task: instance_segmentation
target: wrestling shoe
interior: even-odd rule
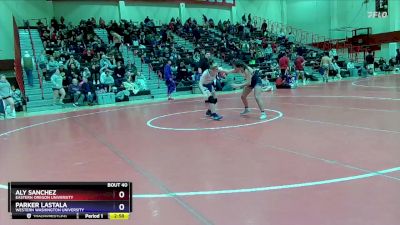
[[[240,115],[245,115],[250,113],[252,111],[250,109],[246,108],[245,107],[244,111],[241,112]]]
[[[211,116],[213,120],[219,121],[220,120],[224,117],[223,116],[216,114],[218,113],[213,113]]]
[[[266,120],[267,118],[267,114],[264,112],[262,112],[259,118],[261,119],[259,120]]]

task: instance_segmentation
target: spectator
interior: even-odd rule
[[[7,107],[5,107],[5,113],[7,118],[14,118],[16,117],[14,100],[13,100],[12,96],[12,92],[10,83],[7,80],[5,75],[4,74],[0,74],[0,97],[6,104],[10,106],[10,110],[7,110]]]
[[[192,76],[192,79],[194,83],[198,83],[198,81],[199,81],[202,74],[201,68],[198,68]]]
[[[59,99],[58,103],[62,105],[64,104],[63,101],[65,97],[66,94],[62,84],[63,82],[63,78],[61,75],[59,70],[57,69],[53,74],[51,77],[52,86],[53,92],[53,104],[56,104],[57,102],[58,97]]]
[[[295,61],[295,67],[297,75],[297,76],[302,78],[303,85],[307,84],[306,83],[306,79],[304,71],[304,65],[306,62],[304,58],[300,55],[298,55]],[[297,83],[297,78],[296,81]]]
[[[48,64],[47,65],[48,76],[50,76],[50,77],[55,73],[58,68],[59,70],[60,65],[59,62],[56,61],[54,57],[55,56],[50,56],[50,59]]]
[[[44,49],[40,56],[39,61],[39,68],[41,69],[42,73],[43,76],[47,78],[46,75],[46,69],[48,62],[48,60],[47,55],[45,50]]]
[[[117,61],[117,67],[115,68],[113,77],[116,85],[118,87],[122,85],[122,83],[125,79],[125,68],[122,64],[121,61]]]
[[[106,66],[100,69],[101,76],[100,74],[100,83],[105,87],[108,92],[111,91],[112,87],[114,84],[114,79],[111,74],[111,72],[113,71],[109,70],[107,66]]]
[[[80,63],[75,59],[73,55],[70,55],[70,56],[66,63],[67,68],[71,68],[72,66],[73,64],[74,66],[74,70],[75,68],[78,69],[80,68]]]
[[[396,49],[396,54],[397,52],[396,57],[396,63],[397,65],[400,64],[400,49]]]
[[[112,55],[111,59],[113,60],[113,63],[111,63],[110,58],[109,58],[104,54],[103,54],[100,61],[100,67],[102,68],[106,66],[108,67],[106,68],[113,69],[116,67],[115,63],[115,59]]]
[[[320,67],[320,68],[323,73],[323,80],[324,82],[328,82],[329,70],[330,67],[332,63],[332,59],[329,57],[329,53],[327,52],[325,52],[323,57],[321,58]]]
[[[273,48],[272,50],[271,44],[267,44],[269,45],[265,48],[264,53],[265,51],[265,59],[268,61],[270,61],[272,57],[273,53]]]
[[[367,69],[369,74],[375,75],[374,62],[375,62],[374,57],[374,53],[371,51],[369,51],[367,56],[365,58],[366,69]]]
[[[89,106],[93,105],[93,99],[94,97],[91,90],[92,90],[91,86],[88,82],[88,79],[85,77],[83,77],[82,82],[80,84],[80,91],[84,97],[85,97],[87,101]]]
[[[27,76],[28,84],[29,86],[33,87],[33,76],[32,72],[35,64],[33,57],[27,52],[29,51],[25,51],[25,53],[23,57],[22,58],[21,63],[24,70]]]
[[[173,78],[171,64],[172,64],[171,60],[168,60],[168,63],[165,65],[164,70],[164,76],[166,83],[166,84],[168,88],[167,92],[168,96],[168,100],[173,100],[172,96],[171,96],[174,91],[176,90],[176,86]]]
[[[110,32],[110,33],[113,39],[114,46],[119,53],[120,51],[120,49],[119,49],[121,45],[123,39],[122,39],[121,35],[120,35],[117,33],[113,31]]]
[[[288,42],[289,46],[293,45],[295,41],[295,36],[290,32],[289,31],[288,38]]]
[[[329,52],[329,57],[332,59],[338,60],[337,52],[336,49],[332,48]]]
[[[264,19],[261,27],[262,35],[265,36],[266,35],[267,27],[267,23],[265,19]]]
[[[91,78],[91,73],[88,67],[84,67],[84,70],[82,72],[82,80],[84,78],[88,79]]]
[[[391,70],[389,65],[388,65],[383,57],[381,57],[378,62],[380,70],[383,71],[389,71]]]
[[[128,80],[123,82],[123,86],[126,90],[131,91],[134,93],[132,94],[137,94],[139,91],[139,87],[137,87],[135,83],[133,81],[133,76],[129,71],[127,74]]]
[[[349,71],[350,77],[358,76],[358,69],[356,69],[353,61],[355,60],[351,59],[350,60],[347,64],[347,70]]]
[[[202,70],[203,71],[204,71],[210,68],[210,64],[212,64],[211,55],[210,53],[207,53],[200,59],[199,66]]]
[[[286,55],[286,53],[282,53],[282,57],[279,60],[279,65],[281,72],[281,76],[285,76],[285,75],[289,68],[289,59]]]
[[[134,82],[136,86],[139,91],[144,91],[148,90],[145,77],[144,76],[142,73],[137,73],[139,74],[135,76],[135,82]]]
[[[15,105],[15,110],[18,112],[23,111],[23,107],[22,94],[20,90],[13,85],[11,86],[12,96],[12,97],[14,101]]]
[[[332,74],[336,76],[340,80],[342,79],[341,74],[341,69],[338,65],[336,60],[334,58],[332,61],[331,67],[332,65],[332,71],[331,69]]]
[[[78,81],[77,79],[73,79],[71,84],[68,87],[68,92],[73,98],[73,106],[77,107],[75,106],[83,105],[83,101],[85,97],[81,92],[80,89],[81,91],[80,85],[79,87]]]
[[[250,46],[248,42],[246,41],[244,41],[243,43],[242,41],[241,50],[243,53],[250,53]]]

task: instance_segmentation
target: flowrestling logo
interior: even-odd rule
[[[368,13],[368,18],[386,18],[388,17],[388,13],[386,12],[371,11],[369,12]]]

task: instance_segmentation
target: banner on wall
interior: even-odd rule
[[[376,0],[376,6],[375,11],[377,12],[381,12],[379,13],[384,14],[388,15],[388,0]]]

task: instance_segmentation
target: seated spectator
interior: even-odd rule
[[[265,53],[265,57],[266,61],[270,61],[272,57],[273,51],[272,46],[271,48],[271,44],[267,44],[269,45],[265,48],[264,53]]]
[[[350,60],[347,64],[347,70],[349,71],[350,75],[350,77],[358,76],[358,71],[359,71],[357,68],[356,69],[353,61],[355,60],[351,59]]]
[[[278,39],[277,40],[281,42],[285,40],[286,36],[286,35],[283,29],[281,29],[278,35]]]
[[[82,80],[84,78],[88,79],[91,78],[91,73],[88,67],[84,67],[84,68],[81,74],[82,76]]]
[[[288,40],[288,44],[291,45],[295,43],[295,37],[290,31],[287,38]]]
[[[75,107],[78,106],[83,105],[83,103],[85,96],[80,92],[81,88],[78,83],[78,81],[77,79],[73,79],[71,84],[68,87],[68,92],[73,98],[73,104]]]
[[[148,88],[146,82],[145,76],[141,73],[138,73],[135,77],[135,84],[139,90],[139,91],[143,91],[148,90]]]
[[[125,81],[123,82],[123,86],[126,90],[131,91],[135,94],[137,94],[139,92],[139,88],[137,87],[133,81],[133,76],[132,74],[128,72],[127,77],[128,77],[127,81]]]
[[[396,57],[392,57],[389,61],[389,65],[391,69],[392,68],[393,71],[397,63],[397,58]]]
[[[378,62],[380,70],[383,71],[390,71],[389,66],[386,62],[384,58],[382,57],[381,57]]]
[[[94,53],[93,49],[89,48],[88,48],[86,49],[85,49],[82,56],[82,61],[83,59],[85,63],[90,63],[94,57]]]
[[[189,75],[188,70],[184,62],[182,60],[179,65],[177,70],[177,74],[176,81],[180,82],[183,81],[188,81]]]
[[[100,74],[100,83],[105,87],[108,92],[111,91],[112,87],[114,84],[114,78],[112,76],[112,70],[109,70],[107,66],[106,66],[100,69],[101,76]]]
[[[12,97],[14,101],[15,105],[15,110],[18,112],[23,111],[23,107],[22,94],[20,90],[13,85],[11,86],[12,96]]]
[[[241,50],[242,52],[246,53],[250,53],[250,46],[248,42],[244,41],[243,43],[242,41]]]
[[[82,82],[80,84],[80,91],[85,98],[88,103],[88,105],[93,105],[94,94],[93,96],[92,92],[92,88],[90,84],[89,82],[88,84],[88,79],[85,77],[83,77]]]
[[[202,74],[201,68],[197,68],[197,71],[196,69],[192,76],[192,79],[194,83],[198,83]]]
[[[122,83],[125,79],[125,66],[123,66],[121,61],[117,61],[117,66],[114,71],[113,77],[115,82],[115,85],[118,87],[122,85]]]
[[[70,68],[66,71],[67,85],[71,84],[73,79],[78,79],[79,81],[81,73],[80,72],[75,66],[75,64],[71,64]]]
[[[113,55],[111,58],[108,57],[104,54],[103,54],[100,61],[100,67],[102,68],[106,66],[107,66],[108,69],[112,69],[116,68],[115,61],[115,59]],[[110,60],[110,58],[113,62],[112,64]]]

